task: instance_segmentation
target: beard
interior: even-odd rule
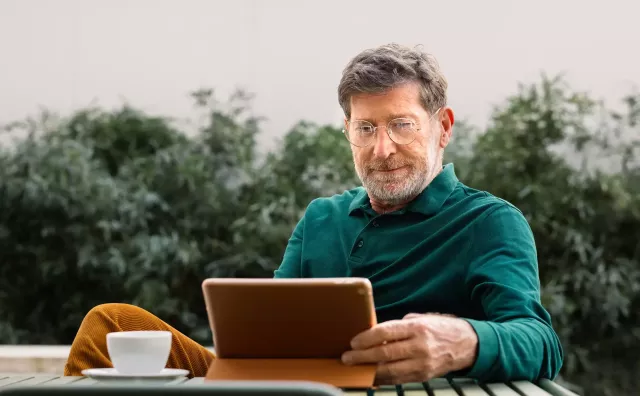
[[[368,194],[372,199],[392,205],[397,205],[408,201],[414,198],[424,189],[426,180],[431,170],[428,162],[428,158],[403,158],[394,156],[383,160],[377,160],[373,159],[365,163],[361,166],[355,163],[355,169],[357,174]]]

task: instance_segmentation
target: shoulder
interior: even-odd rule
[[[468,200],[468,205],[474,213],[472,224],[470,228],[473,254],[475,255],[490,251],[494,253],[499,252],[510,252],[509,254],[514,256],[525,254],[529,257],[535,257],[536,251],[534,234],[525,214],[514,204],[505,199],[492,194],[486,191],[479,190],[460,184],[461,191],[465,196],[464,200]]]
[[[487,232],[498,233],[518,232],[520,231],[530,235],[531,231],[527,217],[517,206],[505,199],[483,190],[474,189],[460,182],[457,184],[455,194],[457,196],[456,203],[464,207],[464,211],[469,215],[468,219],[474,224],[473,232],[482,234]]]
[[[483,218],[494,217],[492,216],[499,215],[506,214],[511,216],[525,218],[524,213],[515,205],[507,200],[492,194],[486,191],[472,188],[458,181],[458,186],[456,187],[457,193],[469,206],[478,210],[478,214]]]
[[[359,206],[361,201],[366,200],[366,193],[363,187],[357,187],[338,194],[324,197],[319,197],[312,200],[307,207],[305,213],[306,218],[313,217],[311,218],[323,217],[333,215],[339,216],[342,215],[347,215],[354,206]]]

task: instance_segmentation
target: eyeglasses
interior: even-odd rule
[[[390,139],[396,144],[405,145],[412,143],[416,139],[418,130],[420,132],[420,127],[414,120],[407,118],[398,118],[390,121],[386,126],[386,131]],[[376,132],[380,127],[376,127],[367,121],[361,120],[348,121],[347,128],[342,130],[343,133],[349,142],[355,146],[360,147],[365,147],[371,144],[375,139]],[[432,115],[435,115],[441,110],[439,109]]]

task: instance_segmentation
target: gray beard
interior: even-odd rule
[[[371,161],[362,169],[354,162],[355,169],[358,176],[369,197],[377,201],[391,205],[397,205],[408,201],[414,198],[421,193],[424,189],[439,172],[442,166],[442,157],[438,152],[434,143],[428,147],[428,151],[421,164],[412,164],[400,157],[381,161]],[[407,176],[399,177],[392,175],[375,174],[373,170],[378,169],[387,170],[397,168],[405,165],[409,165],[409,173]],[[389,188],[390,183],[394,185]]]
[[[419,194],[424,189],[427,175],[420,172],[413,168],[409,169],[411,173],[407,176],[400,178],[393,176],[386,177],[378,175],[373,175],[371,171],[366,175],[356,168],[357,174],[370,198],[391,205],[398,205],[412,199]]]

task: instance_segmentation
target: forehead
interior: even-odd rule
[[[361,93],[352,96],[350,101],[351,107],[351,120],[358,119],[372,121],[383,121],[398,117],[402,117],[421,118],[428,115],[422,105],[420,97],[420,90],[417,83],[407,83],[380,93]]]

